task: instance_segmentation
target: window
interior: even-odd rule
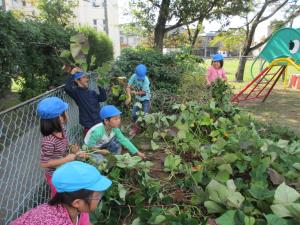
[[[97,19],[93,19],[93,25],[97,26]]]
[[[22,2],[23,7],[24,6],[26,6],[26,1],[24,0]]]

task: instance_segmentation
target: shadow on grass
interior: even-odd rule
[[[246,111],[253,115],[258,121],[266,123],[272,125],[277,125],[287,127],[294,131],[300,138],[300,128],[299,124],[300,120],[300,90],[296,90],[288,88],[284,90],[283,83],[279,83],[274,89],[270,95],[265,102],[257,101],[244,102],[239,104],[242,110]],[[241,84],[230,82],[231,85],[235,87],[233,91],[237,93],[246,83]]]

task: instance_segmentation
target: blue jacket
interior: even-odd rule
[[[68,95],[75,101],[79,109],[79,123],[85,128],[90,128],[94,126],[96,124],[101,122],[100,119],[99,113],[100,107],[99,102],[105,102],[107,97],[104,89],[98,86],[99,92],[99,94],[96,93],[96,91],[85,88],[78,87],[75,83],[73,79],[73,76],[69,76],[65,84],[65,90]]]

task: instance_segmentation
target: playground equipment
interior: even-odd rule
[[[292,66],[300,71],[300,29],[287,28],[283,28],[276,32],[272,36],[263,49],[260,53],[258,57],[253,63],[251,69],[251,73],[253,78],[253,67],[259,57],[264,60],[261,67],[261,72],[237,94],[232,97],[231,101],[238,103],[243,101],[247,101],[260,99],[264,102],[268,97],[279,80],[282,76],[284,79],[284,86],[286,86],[288,81],[288,75],[287,70],[288,66]],[[264,69],[263,66],[267,63],[269,63]]]

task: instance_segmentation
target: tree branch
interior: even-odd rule
[[[155,2],[155,0],[149,0],[150,3],[152,3],[152,5],[158,8],[160,8],[160,5]]]
[[[274,11],[272,11],[269,15],[264,17],[257,21],[259,22],[256,23],[260,23],[264,21],[269,19],[270,18],[276,13],[285,5],[286,5],[287,2],[288,4],[288,0],[286,0],[276,8],[275,7]]]
[[[250,52],[262,46],[270,39],[272,35],[269,35],[269,36],[259,43],[254,46],[249,48],[249,52]]]
[[[181,27],[181,26],[193,23],[199,20],[201,17],[196,17],[198,18],[194,18],[193,20],[186,22],[185,22],[181,19],[179,19],[177,23],[168,27],[167,27],[165,31],[168,32],[177,28]]]

